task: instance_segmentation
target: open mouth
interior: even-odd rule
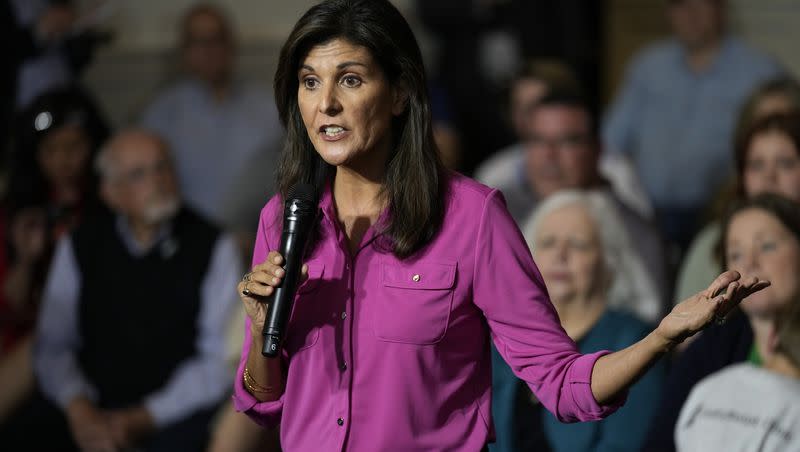
[[[337,137],[341,135],[347,130],[342,127],[335,125],[328,125],[320,127],[320,132],[324,134],[325,137],[333,138]]]

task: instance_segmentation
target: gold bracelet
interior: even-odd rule
[[[243,373],[243,381],[246,387],[253,393],[269,393],[273,392],[273,386],[261,386],[253,377],[250,373],[248,368],[246,366]]]

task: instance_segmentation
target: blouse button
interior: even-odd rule
[[[341,417],[337,419],[337,424],[340,426],[342,426],[344,423],[343,417],[342,419]]]
[[[419,274],[415,274],[414,276],[413,274],[412,280],[415,282],[419,282],[421,278]]]

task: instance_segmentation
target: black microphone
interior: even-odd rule
[[[282,340],[285,336],[286,328],[301,274],[302,261],[312,228],[317,218],[318,202],[315,188],[309,184],[296,184],[289,191],[284,207],[283,227],[279,252],[283,257],[285,274],[280,284],[276,287],[269,305],[263,330],[264,341],[262,355],[273,358],[279,354]]]

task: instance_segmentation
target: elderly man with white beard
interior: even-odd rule
[[[224,328],[237,304],[230,294],[241,273],[241,263],[234,240],[181,202],[173,165],[165,142],[148,132],[129,130],[116,135],[98,155],[97,168],[101,178],[101,195],[112,214],[87,221],[58,244],[43,296],[43,305],[35,346],[35,369],[42,392],[64,411],[73,438],[81,450],[122,450],[133,446],[140,450],[203,450],[209,421],[216,406],[229,393],[230,376],[224,360]]]

